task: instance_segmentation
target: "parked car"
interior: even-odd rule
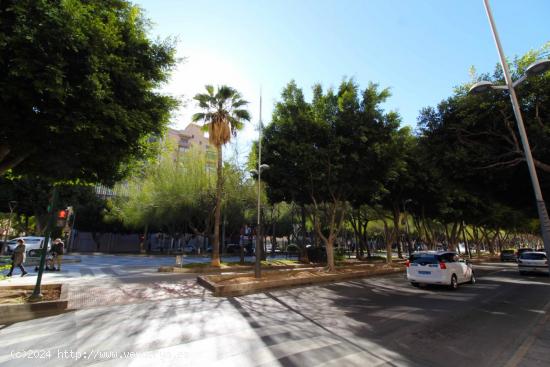
[[[19,239],[24,239],[26,247],[26,252],[28,256],[33,257],[40,255],[40,249],[44,247],[45,237],[27,236],[25,237],[20,237],[14,238],[10,240],[6,243],[7,247],[7,253],[12,254],[16,246]],[[48,242],[48,252],[51,248],[51,238]]]
[[[240,255],[241,247],[239,244],[228,244],[226,247],[226,252],[229,254],[235,254]],[[247,253],[247,249],[244,245],[243,247],[243,251],[246,256]]]
[[[460,283],[466,283],[475,284],[475,276],[470,263],[459,258],[455,252],[445,251],[428,251],[426,252],[420,252],[412,254],[406,264],[406,272],[407,278],[413,286],[418,286],[421,284],[435,284],[448,286],[452,289],[457,289]]]
[[[550,274],[548,266],[548,260],[547,256],[545,252],[523,252],[518,259],[518,268],[520,275],[523,275],[530,272],[543,273]]]
[[[197,250],[193,245],[187,245],[183,247],[183,253],[188,254],[194,254],[198,251]]]
[[[516,262],[517,261],[517,257],[515,251],[512,249],[504,249],[506,250],[502,250],[500,255],[500,259],[502,262],[507,261],[512,261]]]

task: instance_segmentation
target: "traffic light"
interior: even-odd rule
[[[68,208],[57,211],[57,227],[59,227],[61,228],[66,226],[70,213],[70,207]]]

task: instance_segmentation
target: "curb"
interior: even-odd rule
[[[44,284],[40,287],[44,289],[53,288],[59,286],[61,287],[60,295],[59,299],[51,301],[43,301],[31,303],[17,304],[12,304],[0,305],[0,324],[12,323],[41,317],[54,315],[64,312],[68,306],[68,285],[56,283],[54,284]],[[2,286],[0,289],[34,289],[34,285],[15,285],[13,286]]]
[[[384,266],[377,269],[359,270],[354,272],[339,274],[332,274],[324,275],[323,271],[318,269],[319,275],[304,278],[267,280],[260,282],[254,282],[235,284],[220,285],[210,276],[197,276],[197,283],[212,291],[214,296],[238,296],[255,293],[260,293],[269,290],[288,287],[338,282],[352,279],[368,277],[368,276],[398,273],[404,270],[404,266]],[[222,278],[220,280],[231,278],[237,278],[240,276],[228,275],[214,275],[215,278]],[[296,271],[288,271],[291,273]]]
[[[176,266],[160,266],[157,272],[191,273],[192,274],[209,274],[234,273],[247,273],[253,270],[253,266],[247,265],[242,266],[233,266],[216,269],[209,267],[196,267],[188,268]],[[318,265],[304,264],[302,265],[284,265],[262,266],[262,271],[290,270],[297,269],[305,269],[320,268],[325,266],[323,265]]]

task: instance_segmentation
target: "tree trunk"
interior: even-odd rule
[[[391,263],[392,261],[392,240],[391,242],[392,236],[390,235],[390,231],[386,220],[384,218],[383,220],[385,237],[386,253],[386,259],[387,263]]]
[[[481,245],[478,230],[479,229],[475,226],[473,226],[472,231],[473,238],[475,242],[476,252],[476,257],[478,257],[478,259],[481,255]]]
[[[306,213],[305,206],[303,203],[301,206],[301,230],[302,234],[300,248],[301,246],[301,258],[300,260],[305,263],[309,263],[309,262],[306,245],[305,241],[306,231]]]
[[[400,211],[397,204],[394,207],[393,214],[394,234],[395,242],[397,246],[398,256],[398,258],[402,259],[403,258],[402,249],[402,244],[399,227],[400,227]]]
[[[315,223],[315,229],[316,235],[326,244],[327,262],[328,271],[335,271],[334,252],[334,243],[339,233],[344,219],[345,211],[342,203],[335,199],[330,206],[330,212],[329,235],[325,236],[322,232],[320,222],[317,217]],[[315,216],[317,216],[318,206],[313,197],[315,212]]]
[[[222,168],[223,164],[222,157],[222,145],[216,147],[217,151],[217,176],[216,199],[215,217],[214,230],[214,234],[212,250],[212,255],[211,266],[216,267],[220,267],[219,247],[220,245],[220,228],[221,214],[222,192],[223,177],[222,176],[223,173]]]

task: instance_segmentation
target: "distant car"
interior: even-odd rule
[[[519,250],[518,248],[516,255],[519,260],[520,255],[525,252],[532,252],[535,250],[531,248],[520,248]]]
[[[187,245],[183,247],[183,253],[188,254],[193,254],[197,252],[196,248],[192,245]]]
[[[517,257],[515,251],[512,249],[505,249],[507,250],[502,250],[500,255],[500,259],[502,262],[507,261],[512,261],[516,262],[517,261]]]
[[[543,273],[550,274],[548,266],[548,260],[547,256],[545,252],[523,252],[518,259],[518,268],[520,275],[532,272],[537,273]]]
[[[241,246],[238,244],[228,244],[226,247],[226,252],[229,254],[239,254],[240,256]],[[247,254],[247,250],[245,246],[243,246],[243,251],[245,255]]]
[[[26,252],[28,256],[33,257],[38,256],[40,252],[39,251],[44,245],[45,237],[27,236],[25,237],[20,237],[14,238],[10,240],[6,243],[7,249],[7,254],[12,254],[16,246],[19,239],[24,239],[26,247]],[[51,248],[51,239],[48,242],[48,252]]]
[[[459,259],[458,255],[454,252],[446,251],[429,251],[425,252],[420,252],[412,254],[406,264],[406,272],[407,278],[413,286],[418,286],[421,284],[429,284],[444,285],[448,286],[452,289],[457,289],[460,283],[466,283],[474,284],[476,280],[472,267],[467,261]]]

